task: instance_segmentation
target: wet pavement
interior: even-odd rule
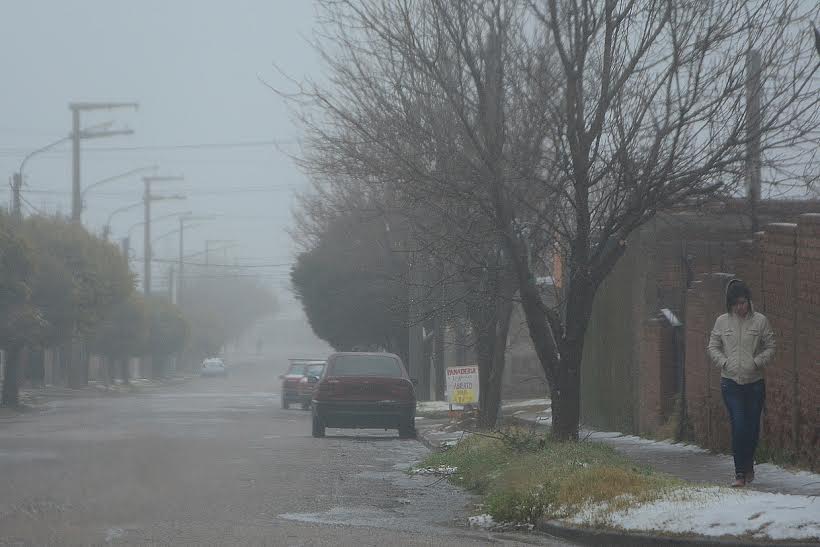
[[[235,370],[229,379],[195,379],[183,385],[158,388],[134,395],[56,398],[45,405],[47,411],[0,419],[0,545],[87,545],[92,544],[175,545],[566,545],[558,539],[527,533],[498,534],[464,527],[476,500],[440,479],[408,475],[405,471],[428,453],[419,441],[397,439],[394,432],[329,429],[327,439],[312,439],[308,411],[280,409],[276,371],[250,367]]]

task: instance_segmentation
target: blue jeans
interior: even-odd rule
[[[721,378],[721,388],[722,396],[730,417],[732,434],[732,448],[736,475],[743,475],[753,471],[754,455],[758,443],[760,430],[760,419],[765,399],[765,385],[763,380],[748,384],[739,384],[727,378]]]

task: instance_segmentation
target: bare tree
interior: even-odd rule
[[[817,129],[820,97],[815,78],[818,68],[805,22],[811,14],[801,12],[800,1],[723,2],[667,1],[640,2],[551,0],[531,3],[532,12],[549,32],[549,46],[559,53],[562,90],[547,105],[556,126],[562,128],[546,146],[556,153],[544,180],[562,195],[561,214],[544,224],[560,241],[567,270],[564,316],[545,308],[532,279],[531,255],[515,229],[516,215],[499,199],[498,220],[507,237],[519,277],[522,300],[534,342],[553,391],[553,432],[560,438],[578,438],[580,366],[586,332],[596,291],[624,251],[628,235],[662,209],[734,192],[742,180],[747,141],[759,138],[764,153],[785,152]],[[760,131],[754,135],[746,131],[745,90],[746,56],[751,49],[759,51],[762,58]]]
[[[771,165],[781,164],[817,130],[820,113],[810,21],[820,9],[794,0],[729,0],[719,3],[692,0],[530,0],[416,1],[412,0],[324,1],[325,38],[334,46],[322,49],[331,72],[329,90],[307,82],[298,95],[321,113],[321,120],[304,113],[312,144],[305,164],[315,176],[344,176],[388,188],[405,215],[426,228],[434,256],[458,256],[456,272],[469,270],[469,255],[478,248],[478,266],[494,255],[496,271],[513,270],[528,326],[552,393],[553,434],[560,439],[577,439],[579,418],[580,362],[595,294],[624,251],[628,236],[662,209],[736,193],[744,176],[747,143],[756,139]],[[759,131],[746,130],[746,56],[755,49],[762,58]],[[559,306],[548,308],[537,279],[548,274],[555,254],[564,268]]]

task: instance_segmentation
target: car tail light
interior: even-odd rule
[[[405,397],[409,396],[410,392],[409,386],[404,384],[398,384],[391,387],[390,392],[392,396],[401,397]]]

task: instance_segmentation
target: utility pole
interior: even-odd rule
[[[761,147],[760,124],[760,86],[761,56],[759,50],[750,50],[747,55],[746,76],[746,100],[747,104],[746,121],[746,172],[747,196],[749,200],[750,214],[753,232],[757,232],[759,228],[758,207],[761,196]]]
[[[178,263],[177,286],[177,299],[176,303],[181,306],[183,301],[183,295],[184,258],[184,232],[186,223],[193,221],[211,220],[217,217],[212,215],[200,216],[187,215],[179,216],[179,246]]]
[[[184,196],[177,195],[165,197],[152,195],[151,190],[151,185],[153,182],[166,181],[172,181],[185,180],[180,176],[150,176],[143,177],[144,185],[144,196],[143,200],[144,204],[144,266],[143,289],[145,295],[148,296],[151,292],[151,271],[152,263],[151,240],[151,202],[156,201],[172,199],[185,199]]]
[[[138,109],[138,102],[101,102],[97,103],[87,102],[77,102],[68,104],[72,114],[72,131],[71,135],[72,145],[72,159],[73,163],[72,176],[72,222],[81,223],[82,204],[80,170],[80,138],[94,138],[132,134],[133,130],[129,129],[92,131],[80,131],[80,114],[85,111],[102,110],[109,110],[125,108]]]
[[[130,261],[130,238],[131,237],[127,236],[122,238],[121,243],[122,248],[122,252],[125,258],[127,265]]]
[[[22,218],[21,207],[21,200],[22,174],[19,172],[13,174],[12,181],[12,191],[13,195],[12,200],[12,217],[18,220]]]
[[[205,266],[210,266],[210,248],[212,243],[220,243],[235,244],[237,240],[230,240],[219,239],[215,240],[205,240]],[[227,249],[228,249],[236,245],[228,245],[216,250],[222,250],[226,253],[225,258],[225,262],[227,259]]]
[[[174,266],[170,264],[169,270],[168,293],[168,298],[171,303],[176,304],[176,301],[174,287],[175,283],[174,282]]]

